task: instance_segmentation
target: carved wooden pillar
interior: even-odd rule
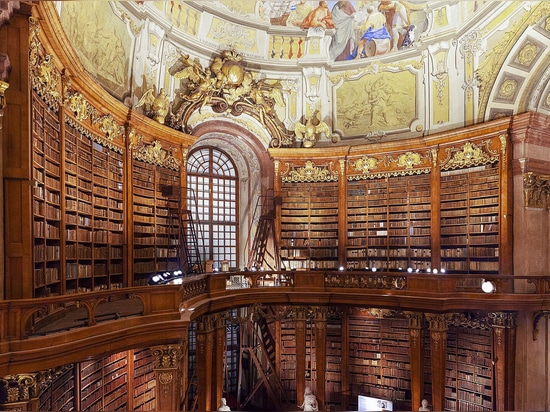
[[[197,328],[196,337],[197,341],[196,358],[196,369],[198,385],[197,393],[199,410],[210,411],[215,405],[211,404],[212,394],[211,396],[213,377],[212,378],[213,359],[212,354],[214,350],[214,334],[210,324],[210,319],[207,317],[201,317],[197,322]]]
[[[439,411],[444,410],[445,388],[446,366],[447,344],[447,335],[449,314],[426,314],[426,318],[429,322],[431,357],[432,387],[432,402],[433,410]]]
[[[316,394],[319,406],[319,410],[323,410],[324,408],[326,396],[325,395],[326,367],[326,325],[327,307],[320,307],[315,309],[315,349],[316,371]]]
[[[182,349],[181,345],[165,345],[150,348],[155,360],[156,394],[157,410],[169,410],[174,411],[179,410],[181,401],[180,397],[181,391],[181,369]]]
[[[1,404],[0,407],[3,411],[27,411],[38,410],[38,399],[35,397],[38,391],[37,375],[33,373],[34,374],[26,374],[10,375],[0,378],[0,387],[6,396],[5,403]]]
[[[511,313],[497,312],[489,314],[493,328],[494,375],[495,395],[496,400],[494,406],[495,410],[514,410],[514,391],[515,369],[515,351],[516,313]]]
[[[341,333],[342,337],[341,350],[342,361],[341,370],[341,384],[342,396],[341,401],[343,410],[349,410],[350,393],[349,374],[349,312],[345,310],[342,315],[341,326]]]
[[[432,251],[431,268],[442,269],[449,269],[442,266],[441,262],[440,243],[440,217],[441,213],[440,208],[440,189],[441,181],[440,168],[438,167],[438,149],[431,149],[432,163],[433,166],[431,174],[431,249]]]
[[[305,381],[306,371],[305,365],[306,359],[306,337],[305,333],[306,325],[306,308],[296,307],[295,331],[296,353],[296,380],[297,402],[300,406],[304,400],[304,393],[306,385]]]
[[[409,312],[406,314],[409,319],[410,362],[411,372],[411,384],[412,402],[413,408],[420,404],[423,397],[424,368],[423,333],[423,315],[420,313]]]
[[[214,348],[212,355],[213,360],[212,380],[211,403],[214,410],[220,405],[220,401],[223,396],[223,381],[225,334],[225,319],[219,313],[212,318],[212,323],[215,328],[213,335],[214,341]]]
[[[4,187],[3,182],[4,178],[3,169],[3,134],[2,129],[3,123],[4,109],[6,104],[5,97],[5,92],[9,86],[7,80],[8,74],[11,69],[9,59],[7,54],[0,51],[0,205],[4,205]],[[4,269],[4,209],[2,206],[0,209],[0,267]],[[4,277],[3,274],[0,278],[0,290],[4,290]]]
[[[338,226],[339,224],[338,239],[338,251],[339,261],[338,265],[341,267],[345,267],[347,263],[346,260],[346,254],[347,236],[348,232],[346,228],[347,213],[339,213],[339,219]],[[347,180],[345,167],[346,163],[345,159],[339,159],[340,171],[338,184],[339,188],[338,210],[347,210]]]

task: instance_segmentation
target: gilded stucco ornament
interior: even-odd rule
[[[327,182],[338,181],[338,171],[332,169],[332,162],[317,167],[313,161],[307,161],[303,167],[297,167],[287,163],[287,170],[281,174],[283,182]]]
[[[135,108],[139,108],[143,106],[145,114],[149,117],[161,124],[164,124],[166,116],[168,115],[170,108],[170,104],[168,96],[164,88],[161,88],[160,92],[155,95],[154,88],[149,88],[144,94],[139,101],[135,106]]]
[[[319,139],[321,135],[330,136],[330,129],[328,125],[319,118],[319,112],[317,109],[312,115],[306,118],[305,124],[299,123],[301,122],[296,123],[295,128],[296,140],[301,142],[303,147],[308,148],[313,147]]]
[[[88,101],[79,93],[77,92],[72,94],[68,98],[68,103],[70,110],[74,113],[77,120],[81,121],[86,120],[89,116],[89,109],[90,107]]]
[[[370,173],[371,169],[375,169],[378,165],[378,161],[375,157],[365,156],[360,159],[359,159],[354,162],[352,162],[352,165],[355,169],[363,174],[367,174]]]
[[[92,120],[92,124],[97,125],[104,134],[105,132],[105,138],[110,141],[116,140],[124,135],[124,128],[118,125],[112,114],[96,117],[95,115]]]
[[[178,60],[168,71],[179,82],[183,90],[180,94],[180,101],[174,104],[174,114],[167,117],[166,124],[171,127],[189,132],[193,132],[188,128],[190,117],[196,112],[200,112],[206,106],[210,106],[214,112],[228,115],[239,116],[245,113],[257,120],[266,128],[271,136],[270,146],[274,147],[289,146],[294,143],[294,136],[277,117],[275,107],[284,107],[285,103],[281,82],[264,78],[257,73],[245,69],[242,56],[233,50],[225,50],[220,56],[216,56],[208,67],[204,68],[197,59],[191,59],[189,55],[182,55]]]
[[[397,164],[399,167],[403,167],[407,169],[411,169],[422,162],[422,159],[420,154],[415,152],[406,152],[398,157]]]
[[[54,65],[54,56],[48,54],[42,57],[41,52],[41,44],[38,35],[40,31],[40,27],[38,21],[34,18],[30,16],[29,51],[30,79],[32,87],[44,100],[53,110],[58,110],[62,100],[61,86],[61,75]]]
[[[4,109],[6,105],[5,96],[5,92],[9,86],[8,82],[0,81],[0,111]]]
[[[163,149],[160,141],[156,140],[148,145],[143,143],[141,138],[137,135],[132,135],[132,139],[137,139],[136,143],[131,143],[131,148],[133,151],[133,157],[138,160],[175,170],[179,170],[180,166],[180,161],[175,158],[174,155],[178,150],[175,148],[170,148],[167,150]]]
[[[498,152],[493,152],[489,146],[491,141],[484,141],[477,145],[471,142],[467,142],[460,148],[445,148],[446,157],[441,164],[441,169],[445,170],[469,167],[474,166],[481,165],[497,161],[498,159]]]

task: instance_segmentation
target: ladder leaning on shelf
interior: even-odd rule
[[[258,226],[257,229],[250,254],[251,258],[249,260],[249,268],[257,268],[264,267],[264,263],[270,270],[279,270],[279,262],[277,248],[274,244],[269,242],[275,242],[275,238],[274,215],[266,215],[259,218]],[[268,251],[269,245],[273,245],[273,252]],[[266,254],[270,257],[271,262],[267,259]]]
[[[202,264],[195,225],[191,211],[184,208],[181,212],[181,222],[180,227],[181,235],[182,261],[184,273],[189,274],[194,274],[203,273],[204,269]]]

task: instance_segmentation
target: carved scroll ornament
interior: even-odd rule
[[[550,209],[550,175],[545,175],[529,172],[524,174],[523,179],[524,203],[525,207]]]

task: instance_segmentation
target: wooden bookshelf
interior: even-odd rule
[[[155,394],[156,382],[154,370],[154,359],[149,349],[135,350],[133,357],[134,379],[134,390],[133,394],[134,398],[134,410],[154,410],[156,403]]]
[[[500,190],[498,164],[488,164],[482,166],[442,172],[441,179],[441,196],[440,200],[441,214],[441,264],[445,269],[454,273],[499,273],[499,206]]]
[[[347,185],[347,229],[348,239],[346,247],[346,261],[348,269],[373,269],[404,270],[408,268],[424,270],[431,266],[431,190],[429,174],[420,174],[362,180],[349,181]]]
[[[32,194],[33,210],[33,221],[34,293],[35,297],[63,294],[61,255],[61,239],[62,223],[60,174],[61,166],[61,143],[60,124],[57,113],[50,109],[39,96],[33,93],[32,104],[32,132],[33,160],[32,164],[33,182]]]
[[[351,393],[351,407],[357,407],[357,395],[366,395],[394,401],[394,408],[401,410],[411,410],[409,334],[407,320],[399,318],[382,319],[359,312],[349,316],[349,378]]]
[[[133,204],[133,250],[134,259],[133,268],[133,282],[135,286],[147,284],[148,278],[153,273],[176,270],[180,269],[179,253],[180,243],[180,215],[179,190],[172,190],[180,187],[180,172],[134,159],[132,166]]]
[[[493,374],[492,331],[488,329],[477,329],[460,326],[450,326],[447,335],[447,347],[445,401],[445,410],[466,410],[487,411],[494,410],[494,389]]]
[[[90,133],[76,127],[72,121],[65,126],[65,162],[64,166],[65,230],[66,261],[65,266],[65,293],[83,292],[119,288],[124,285],[123,254],[124,241],[123,170],[123,159],[122,154],[95,141]]]
[[[326,379],[325,386],[326,398],[325,400],[327,405],[330,405],[330,410],[342,406],[342,328],[341,319],[332,318],[328,317],[326,327]]]
[[[284,267],[288,269],[336,269],[338,264],[338,228],[339,224],[338,213],[338,185],[334,182],[326,182],[324,183],[285,183],[282,188],[281,225],[281,235],[280,254]]]
[[[290,404],[296,404],[297,400],[296,379],[296,361],[295,324],[293,320],[284,319],[280,321],[280,326],[278,329],[278,334],[277,341],[280,342],[279,348],[280,352],[279,359],[279,375],[282,387]]]
[[[75,410],[77,409],[75,403],[75,381],[74,368],[70,367],[64,367],[60,373],[52,378],[42,390],[39,396],[39,410],[63,411]]]

